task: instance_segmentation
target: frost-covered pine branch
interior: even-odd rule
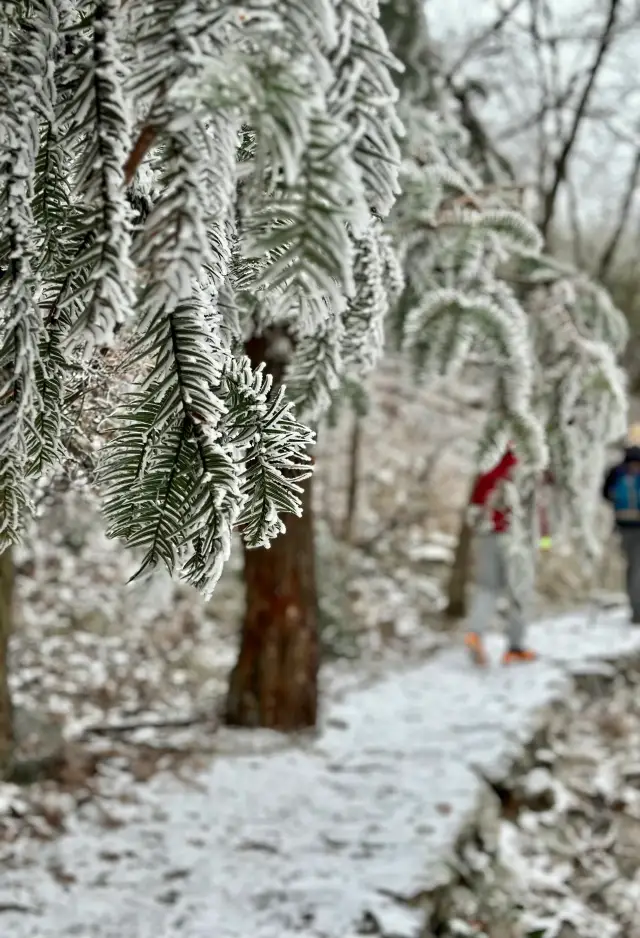
[[[549,451],[549,466],[555,479],[555,516],[557,524],[583,545],[589,555],[595,556],[599,548],[596,520],[600,500],[599,495],[611,444],[625,435],[627,424],[627,397],[626,376],[620,362],[628,337],[628,327],[623,313],[615,307],[607,291],[581,272],[546,257],[521,258],[517,273],[520,293],[528,313],[536,363],[534,390],[535,407],[544,425]]]
[[[419,114],[419,157],[403,162],[403,192],[392,215],[406,277],[405,290],[394,313],[394,327],[419,379],[460,374],[469,359],[485,361],[483,370],[491,386],[488,417],[480,444],[478,462],[486,467],[495,462],[509,440],[515,440],[523,464],[510,494],[514,513],[513,542],[525,570],[527,553],[535,542],[536,492],[540,469],[548,465],[556,481],[554,518],[593,555],[598,546],[596,519],[600,486],[609,444],[624,433],[627,406],[625,380],[619,360],[627,339],[626,322],[604,289],[584,275],[539,253],[540,241],[531,223],[501,200],[499,191],[485,185],[464,163],[464,135],[446,125],[441,112]]]
[[[459,107],[441,77],[420,0],[382,0],[383,21],[393,49],[406,66],[400,82],[399,112],[405,128],[400,179],[402,192],[391,213],[388,228],[394,239],[405,280],[403,290],[390,318],[390,331],[397,345],[410,357],[418,380],[461,375],[467,362],[481,362],[489,386],[488,417],[480,444],[478,463],[487,468],[501,455],[507,442],[515,440],[522,466],[511,494],[514,511],[514,545],[526,568],[534,540],[535,496],[541,469],[548,464],[556,480],[557,516],[563,514],[591,552],[595,550],[594,523],[602,472],[609,442],[622,434],[626,416],[626,393],[619,358],[626,341],[626,323],[603,289],[588,278],[541,255],[541,237],[496,179],[483,175],[472,165],[472,142],[462,125]]]
[[[371,367],[381,349],[382,324],[390,303],[386,277],[393,259],[383,225],[398,193],[399,133],[392,59],[371,0],[127,0],[7,0],[0,10],[3,57],[0,66],[0,312],[2,322],[0,469],[3,475],[0,527],[4,544],[18,538],[28,499],[28,481],[77,453],[77,432],[99,445],[96,475],[110,532],[141,552],[143,570],[160,563],[207,592],[216,583],[236,526],[251,546],[265,545],[283,529],[281,514],[300,512],[299,484],[310,468],[306,450],[314,435],[299,420],[318,419],[338,383]],[[248,339],[272,331],[284,337],[287,349],[287,392],[243,352]],[[109,384],[107,413],[99,380]],[[110,368],[100,366],[107,349]]]
[[[544,435],[533,405],[534,354],[530,339],[527,315],[513,289],[501,278],[504,267],[521,253],[534,254],[542,245],[536,227],[502,198],[500,192],[485,186],[465,157],[468,141],[446,96],[441,94],[437,111],[406,97],[399,107],[407,129],[401,176],[402,192],[392,213],[391,224],[405,276],[405,286],[393,313],[391,328],[400,347],[412,362],[417,380],[458,376],[469,360],[480,351],[491,359],[495,401],[494,418],[488,422],[479,461],[491,461],[509,439],[515,440],[530,464],[539,468],[546,462]]]

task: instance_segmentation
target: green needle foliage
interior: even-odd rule
[[[314,436],[300,420],[315,421],[342,379],[370,368],[381,348],[382,323],[390,307],[385,278],[389,242],[382,225],[398,194],[399,136],[392,56],[369,0],[7,0],[0,7],[0,399],[0,538],[4,546],[20,537],[34,482],[88,454],[110,532],[141,554],[141,572],[160,564],[207,593],[213,588],[229,551],[232,531],[240,528],[249,547],[265,546],[283,530],[282,514],[300,512],[300,483],[309,472],[308,447]],[[285,350],[287,391],[244,354],[248,339],[277,332]]]

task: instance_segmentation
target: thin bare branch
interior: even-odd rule
[[[556,94],[551,94],[534,112],[513,125],[507,127],[496,135],[496,142],[500,143],[508,141],[539,126],[549,114],[563,109],[568,105],[576,89],[575,84],[571,83]],[[585,77],[584,73],[577,73],[571,78],[577,82],[580,77]]]
[[[613,40],[620,0],[609,0],[609,10],[597,51],[580,99],[576,107],[571,125],[555,163],[552,183],[543,196],[543,208],[540,226],[543,236],[547,241],[554,215],[559,191],[565,180],[570,157],[602,65]]]
[[[547,78],[547,72],[545,64],[541,26],[541,19],[548,16],[545,4],[539,0],[530,0],[531,34],[534,56],[538,73],[538,80],[540,88],[541,105],[539,111],[539,117],[535,124],[538,140],[537,168],[538,190],[543,191],[545,183],[546,168],[548,164],[548,143],[546,134],[545,117],[552,112],[558,113],[560,109],[553,107],[553,99],[558,97],[557,88],[552,89]]]
[[[583,268],[585,259],[584,254],[584,249],[581,226],[580,227],[579,201],[575,185],[572,179],[569,179],[567,186],[569,217],[572,235],[572,249],[574,262],[578,268]]]
[[[515,173],[508,159],[497,149],[474,108],[468,88],[457,86],[455,82],[447,80],[447,84],[451,92],[460,105],[460,118],[463,125],[469,134],[472,145],[475,149],[480,160],[491,178],[498,176],[501,172],[511,180],[515,180]]]
[[[629,175],[617,223],[606,246],[603,251],[598,266],[598,278],[604,280],[610,271],[618,248],[620,244],[630,217],[635,195],[640,179],[640,147],[636,151]]]
[[[491,38],[500,32],[518,9],[523,5],[524,0],[512,0],[512,3],[502,10],[496,19],[485,29],[472,38],[458,58],[449,69],[445,77],[449,83],[460,70],[473,52],[482,46]]]

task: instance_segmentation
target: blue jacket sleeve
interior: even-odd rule
[[[622,465],[616,465],[610,469],[606,474],[602,488],[602,496],[605,500],[610,501],[612,500],[612,489],[622,470]]]

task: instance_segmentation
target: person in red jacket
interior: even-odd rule
[[[500,597],[506,594],[509,600],[508,647],[503,658],[503,664],[536,660],[536,653],[524,647],[525,619],[523,604],[509,587],[508,559],[505,541],[510,525],[511,513],[507,500],[506,485],[511,479],[518,460],[510,445],[502,458],[490,471],[478,475],[471,495],[469,509],[471,521],[476,528],[475,588],[469,616],[466,644],[473,661],[479,665],[487,665],[487,659],[484,643],[486,630],[494,614]]]

